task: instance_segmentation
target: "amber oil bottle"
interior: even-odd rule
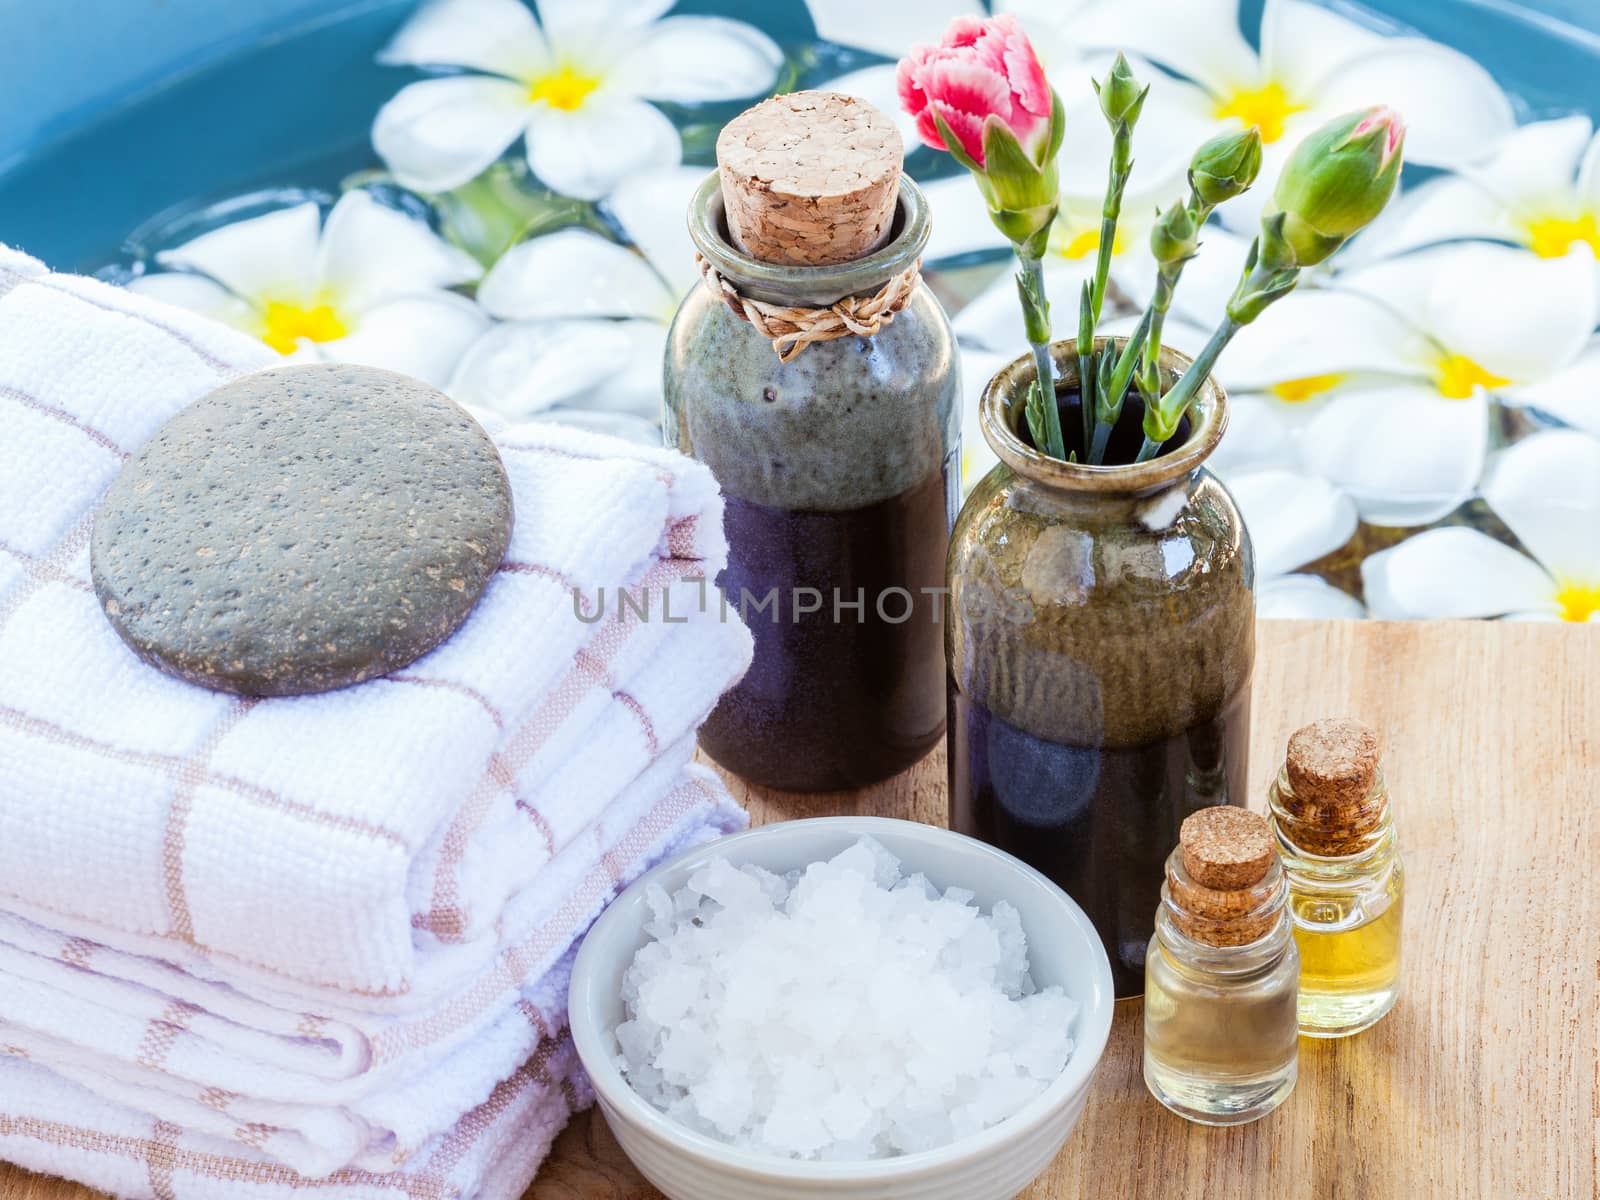
[[[1305,1036],[1329,1038],[1348,1036],[1370,1027],[1391,1009],[1399,993],[1404,880],[1376,731],[1355,720],[1336,718],[1317,721],[1296,731],[1289,740],[1286,760],[1268,794],[1271,819],[1290,892],[1290,910],[1302,964],[1299,998],[1299,1028]]]

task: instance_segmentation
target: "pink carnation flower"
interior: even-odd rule
[[[954,18],[938,46],[916,45],[897,67],[897,86],[902,105],[913,117],[922,140],[934,149],[948,150],[935,121],[935,113],[961,143],[961,149],[982,167],[984,163],[983,128],[987,117],[997,116],[1031,155],[1048,134],[1052,103],[1051,92],[1036,53],[1014,17],[1008,14],[981,20],[975,17]]]

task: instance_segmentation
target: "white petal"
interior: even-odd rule
[[[924,261],[929,264],[961,254],[977,251],[1006,249],[1010,244],[993,223],[986,203],[971,176],[963,170],[959,175],[931,181],[921,185],[931,210],[930,238],[924,253]]]
[[[1366,609],[1360,601],[1317,576],[1292,574],[1258,582],[1256,611],[1259,618],[1272,619],[1360,619],[1366,616]]]
[[[199,313],[255,335],[260,333],[261,319],[259,311],[207,277],[181,272],[157,272],[133,278],[126,286],[130,290]]]
[[[523,131],[530,108],[526,86],[505,80],[472,76],[420,81],[405,87],[378,111],[372,131],[373,146],[400,183],[413,190],[431,194],[446,191],[472,180],[499,157]]]
[[[639,248],[677,297],[683,297],[700,278],[694,264],[695,248],[688,234],[687,217],[691,197],[709,173],[705,167],[683,166],[643,172],[625,179],[606,199],[605,208],[615,217],[628,239]]]
[[[1239,31],[1237,0],[1184,0],[1176,5],[1169,0],[1102,0],[1076,15],[1072,30],[1082,46],[1139,53],[1199,82],[1216,95],[1225,95],[1259,80],[1258,58]]]
[[[552,189],[582,199],[599,199],[636,172],[679,165],[682,147],[677,129],[667,117],[647,102],[624,96],[597,93],[576,110],[568,112],[539,105],[529,115],[527,145],[529,162],[536,175]]]
[[[1479,166],[1470,169],[1471,176],[1512,208],[1541,206],[1558,199],[1564,207],[1571,197],[1593,130],[1589,117],[1578,115],[1522,125],[1500,140],[1492,156]]]
[[[827,40],[897,58],[906,54],[915,43],[937,43],[953,17],[963,15],[984,16],[981,5],[974,0],[889,0],[865,5],[857,0],[805,0],[818,35]]]
[[[1385,38],[1380,48],[1343,64],[1318,90],[1316,109],[1323,119],[1370,105],[1378,99],[1403,113],[1407,127],[1405,154],[1408,162],[1453,167],[1484,159],[1498,140],[1514,128],[1515,120],[1510,101],[1486,69],[1460,52],[1421,38]]]
[[[561,403],[581,403],[593,390],[617,372],[631,346],[620,322],[605,320],[560,320],[497,324],[464,352],[446,388],[458,402],[495,411],[517,420]]]
[[[860,98],[892,118],[900,132],[906,154],[910,154],[923,145],[913,117],[900,104],[896,82],[897,66],[891,63],[870,66],[831,78],[817,85],[820,89]]]
[[[165,266],[184,267],[204,273],[240,297],[258,303],[270,298],[298,302],[310,299],[316,288],[316,255],[321,212],[315,203],[307,202],[227,225],[202,235],[174,249],[159,252],[156,259]]]
[[[953,322],[953,327],[964,345],[971,345],[999,353],[1022,354],[1028,349],[1015,277],[1016,264],[1014,258],[998,278],[959,312]],[[1051,301],[1059,338],[1071,336],[1075,330],[1081,282],[1093,274],[1094,260],[1064,260],[1054,257],[1048,261],[1044,271],[1045,294]]]
[[[1457,239],[1521,240],[1523,231],[1510,215],[1504,203],[1473,180],[1462,177],[1443,176],[1398,194],[1378,219],[1332,259],[1335,269],[1348,270],[1425,246]]]
[[[1493,373],[1520,383],[1540,378],[1575,360],[1598,322],[1595,269],[1587,253],[1547,260],[1518,249],[1486,244],[1464,244],[1439,247],[1337,277],[1340,288],[1362,292],[1392,307],[1453,353],[1467,356]]]
[[[1487,399],[1482,393],[1463,400],[1443,400],[1429,387],[1399,384],[1385,387],[1345,389],[1327,400],[1307,426],[1299,446],[1308,468],[1339,486],[1355,500],[1362,518],[1372,524],[1402,526],[1426,524],[1450,513],[1471,496],[1481,476],[1487,445]]]
[[[1532,383],[1500,389],[1497,394],[1504,403],[1538,409],[1568,424],[1600,436],[1600,340],[1592,340],[1579,357],[1569,365],[1553,374]]]
[[[341,339],[322,343],[316,348],[329,360],[354,362],[406,373],[442,389],[466,348],[484,333],[490,321],[475,303],[453,293],[431,292],[392,298],[363,313],[351,334]]]
[[[503,254],[479,286],[478,301],[491,315],[510,321],[572,316],[632,316],[659,317],[673,308],[674,299],[642,255],[583,229],[565,229],[520,243]]]
[[[1260,37],[1263,77],[1284,83],[1291,95],[1306,95],[1327,76],[1380,47],[1385,43],[1383,36],[1321,6],[1301,0],[1265,0]]]
[[[616,322],[626,339],[624,350],[615,370],[587,397],[579,402],[592,410],[632,414],[657,423],[662,419],[663,391],[662,364],[666,353],[667,327],[657,321],[635,319]]]
[[[1600,586],[1600,440],[1577,431],[1555,431],[1534,435],[1497,454],[1490,464],[1482,491],[1486,501],[1541,564],[1556,578]]]
[[[1487,617],[1515,611],[1553,608],[1554,582],[1534,561],[1477,530],[1450,527],[1425,531],[1362,561],[1362,576],[1368,609],[1374,617],[1399,619]]]
[[[377,202],[370,193],[359,189],[345,193],[326,220],[319,250],[319,279],[343,303],[358,311],[395,295],[455,286],[478,279],[482,267],[469,255],[445,242],[419,220]]]
[[[1236,335],[1218,362],[1218,375],[1231,390],[1261,390],[1287,380],[1360,371],[1387,373],[1421,373],[1430,351],[1421,335],[1386,307],[1354,292],[1308,289],[1281,298]]]
[[[594,32],[608,35],[614,40],[643,29],[662,17],[673,5],[676,0],[538,0],[539,15],[547,32],[559,50],[570,33],[587,34]]]
[[[1229,484],[1241,473],[1271,468],[1300,469],[1297,430],[1309,421],[1318,407],[1310,404],[1289,405],[1264,396],[1245,394],[1229,397],[1228,425],[1223,437],[1207,463],[1208,467]],[[1169,336],[1166,340],[1176,346],[1177,342]]]
[[[615,68],[627,78],[629,88],[637,94],[652,99],[688,103],[745,98],[769,89],[784,58],[775,42],[752,24],[718,17],[698,16],[673,16],[650,25],[641,44],[619,61]]]
[[[531,11],[519,0],[430,0],[420,8],[378,55],[378,62],[393,65],[470,67],[517,79],[529,77],[547,63],[550,55]]]
[[[1355,532],[1359,520],[1354,503],[1324,479],[1279,469],[1232,475],[1226,484],[1241,510],[1255,553],[1257,575],[1267,577],[1288,573],[1343,546]]]

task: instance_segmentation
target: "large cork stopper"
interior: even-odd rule
[[[1313,854],[1332,857],[1342,856],[1364,848],[1371,834],[1379,827],[1387,809],[1387,791],[1378,787],[1381,762],[1381,741],[1375,729],[1350,718],[1326,718],[1302,727],[1289,738],[1285,770],[1291,792],[1278,797],[1282,807],[1294,820],[1288,831],[1296,845]]]
[[[1173,919],[1188,937],[1215,946],[1236,946],[1251,943],[1268,933],[1280,918],[1282,885],[1270,828],[1263,816],[1238,807],[1222,805],[1201,809],[1184,820],[1180,830],[1179,858],[1182,870],[1168,869],[1167,884],[1174,905]]]
[[[797,266],[837,264],[859,258],[888,243],[894,220],[903,155],[903,142],[892,120],[866,101],[832,92],[804,91],[771,98],[741,114],[722,129],[716,149],[729,234],[739,250],[762,261]]]

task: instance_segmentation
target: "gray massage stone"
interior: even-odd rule
[[[353,364],[286,366],[240,377],[175,415],[125,466],[97,513],[90,547],[95,592],[118,635],[147,663],[200,686],[245,695],[284,696],[326,691],[387,674],[443,643],[469,615],[504,555],[512,526],[512,498],[498,451],[478,424],[442,393],[407,376]]]

